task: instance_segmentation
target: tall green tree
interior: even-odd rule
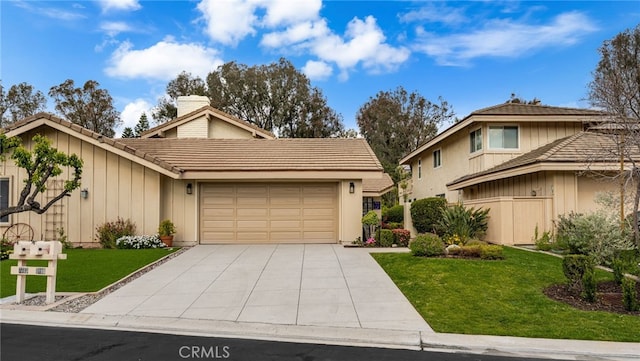
[[[272,131],[280,137],[300,138],[305,137],[328,137],[339,136],[343,130],[342,116],[329,107],[320,89],[311,86],[310,80],[293,66],[288,60],[282,58],[276,63],[249,67],[249,66],[232,62],[224,64],[208,75],[207,80],[211,105],[239,118],[250,122],[266,130]]]
[[[438,103],[433,103],[416,92],[409,93],[401,86],[394,90],[378,92],[375,97],[371,97],[357,112],[356,118],[361,134],[368,142],[383,166],[385,171],[391,175],[394,181],[398,182],[400,177],[397,171],[398,163],[402,156],[413,150],[437,134],[438,126],[455,117],[451,106],[440,97]]]
[[[204,96],[208,95],[207,85],[205,81],[201,78],[185,71],[183,71],[174,79],[169,82],[166,88],[167,96],[159,99],[158,104],[154,109],[152,113],[152,118],[158,123],[164,123],[176,117],[177,117],[177,98],[180,96],[197,95]]]
[[[35,90],[33,86],[24,82],[18,84],[12,85],[6,93],[0,80],[0,128],[4,127],[12,123],[45,110],[46,106],[46,99],[44,94],[40,90]]]
[[[136,138],[136,135],[134,131],[131,127],[125,127],[121,135],[121,138]]]
[[[140,117],[139,120],[134,129],[134,133],[135,137],[140,137],[142,133],[143,133],[150,128],[148,120],[146,113],[143,112]]]
[[[36,134],[33,138],[33,145],[30,150],[25,147],[17,137],[7,138],[4,134],[0,134],[0,161],[4,161],[6,154],[10,153],[10,157],[18,167],[23,168],[27,174],[24,180],[24,186],[20,193],[17,203],[5,209],[0,209],[0,218],[11,214],[30,211],[40,214],[44,213],[54,204],[80,186],[83,162],[76,154],[67,155],[52,147],[50,140],[42,135]],[[42,205],[37,201],[38,196],[46,191],[47,180],[61,175],[65,167],[70,169],[70,180],[65,181],[63,190],[49,200],[46,204]]]
[[[58,113],[67,120],[88,129],[108,137],[113,137],[115,133],[115,128],[121,124],[120,115],[113,105],[113,99],[107,90],[99,88],[99,83],[93,80],[89,80],[81,87],[76,88],[73,80],[69,79],[58,85],[52,87],[49,92],[49,96],[53,98],[56,105],[55,108]]]
[[[599,50],[600,59],[593,73],[593,79],[588,85],[590,103],[594,106],[602,109],[611,115],[611,121],[618,131],[611,135],[616,143],[616,149],[606,150],[621,156],[627,164],[631,165],[631,170],[620,174],[615,177],[619,178],[626,177],[621,184],[628,185],[629,191],[634,194],[633,209],[633,223],[639,225],[638,212],[640,201],[640,164],[634,156],[640,152],[640,91],[640,24],[634,28],[626,30],[616,35],[613,39],[605,41]],[[634,227],[636,244],[640,249],[640,236],[638,227]],[[624,204],[623,195],[620,202]]]

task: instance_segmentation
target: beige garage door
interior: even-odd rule
[[[282,183],[264,184],[266,183],[232,184],[204,183],[200,189],[200,243],[337,243],[337,183],[328,183],[312,184],[308,183],[296,184]]]

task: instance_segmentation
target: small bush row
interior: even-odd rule
[[[125,220],[119,217],[115,220],[117,221],[107,222],[97,227],[96,231],[98,240],[103,248],[117,248],[116,242],[119,238],[127,236],[133,236],[136,232],[136,226],[131,220],[127,219]]]
[[[480,241],[469,245],[453,245],[446,248],[444,243],[440,237],[435,234],[428,233],[426,234],[419,234],[414,240],[409,243],[409,248],[414,256],[421,256],[432,257],[446,255],[469,258],[478,258],[486,260],[495,260],[504,259],[503,247],[498,245],[490,245]]]

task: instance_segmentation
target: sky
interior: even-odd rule
[[[232,61],[250,66],[274,63],[281,57],[287,58],[321,90],[330,106],[343,116],[345,127],[357,129],[356,116],[358,109],[379,92],[395,90],[399,85],[436,103],[440,96],[451,105],[457,117],[462,118],[475,110],[505,102],[513,94],[526,99],[538,98],[546,105],[588,108],[587,87],[599,59],[598,47],[617,34],[640,23],[640,3],[635,1],[396,1],[248,0],[191,0],[169,1],[115,0],[81,1],[28,1],[0,0],[0,78],[5,88],[25,81],[46,94],[51,87],[71,78],[78,87],[88,80],[95,80],[110,93],[124,123],[118,130],[135,126],[142,112],[149,112],[165,94],[166,84],[184,70],[203,78],[224,63]],[[47,110],[54,113],[54,100],[48,99]]]

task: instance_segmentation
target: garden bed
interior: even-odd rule
[[[588,302],[571,291],[567,284],[558,284],[550,286],[544,289],[544,294],[551,299],[562,302],[578,309],[588,311],[600,311],[611,312],[619,314],[640,315],[640,311],[629,311],[625,309],[622,298],[622,291],[621,286],[612,281],[605,281],[598,284],[597,289],[596,302]],[[636,294],[640,296],[640,283],[636,283]]]

